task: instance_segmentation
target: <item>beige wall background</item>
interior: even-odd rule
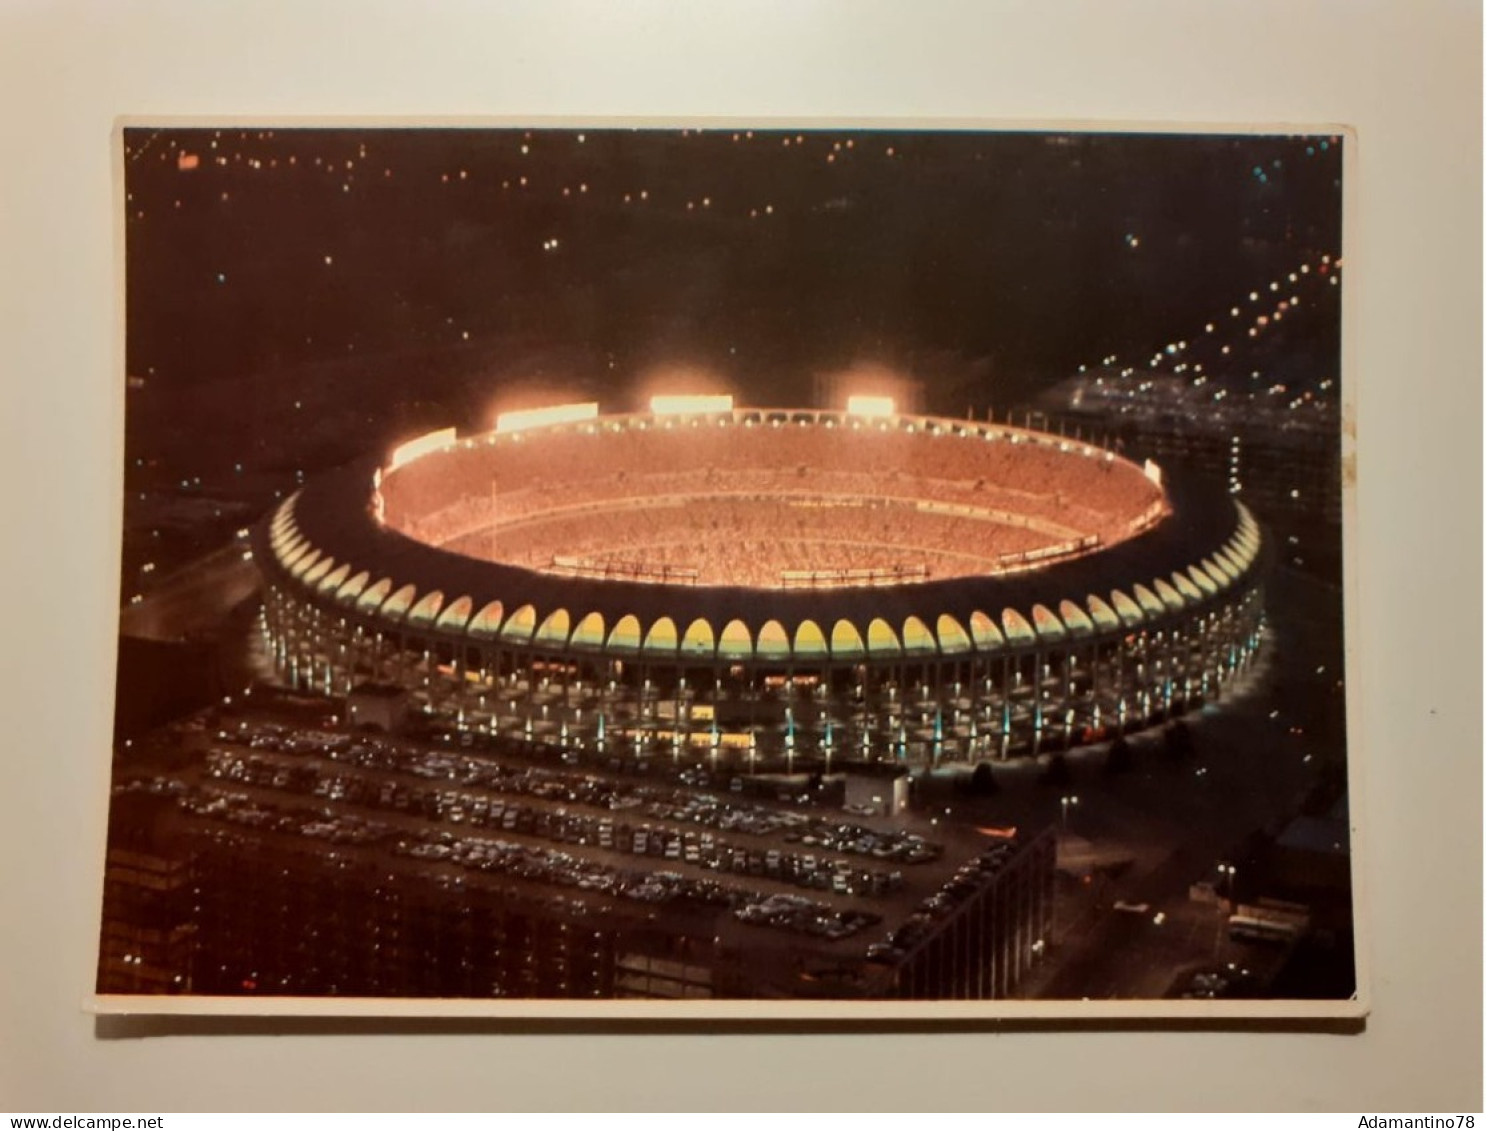
[[[582,4],[455,5],[429,16],[410,3],[119,4],[115,2],[0,5],[0,499],[3,503],[0,842],[0,1108],[57,1112],[333,1108],[1263,1108],[1481,1110],[1481,8],[1466,2],[1252,0],[1004,3]],[[116,115],[375,115],[866,117],[1352,125],[1359,137],[1350,210],[1348,359],[1359,439],[1352,684],[1363,779],[1352,806],[1364,833],[1373,1014],[1360,1032],[1232,1026],[1220,1031],[1109,1025],[989,1025],[883,1031],[797,1027],[577,1028],[550,1023],[98,1023],[80,1007],[92,981],[112,690],[123,384],[114,336],[122,314],[114,264],[111,129]]]

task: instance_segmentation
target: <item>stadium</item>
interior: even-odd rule
[[[1082,440],[994,422],[900,414],[886,397],[853,397],[845,410],[735,408],[730,397],[659,396],[646,413],[602,414],[592,402],[502,414],[491,432],[463,437],[445,428],[311,481],[255,527],[253,551],[265,582],[263,625],[280,679],[294,687],[342,697],[365,685],[403,688],[411,708],[453,727],[509,736],[574,752],[761,770],[882,762],[917,766],[1034,756],[1140,729],[1216,700],[1253,658],[1264,626],[1261,531],[1246,508],[1217,485],[1175,478]]]

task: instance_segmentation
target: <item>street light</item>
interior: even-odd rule
[[[1064,795],[1060,800],[1061,805],[1062,827],[1066,832],[1070,806],[1075,807],[1079,804],[1079,798],[1075,795]]]
[[[1217,869],[1220,875],[1224,877],[1224,882],[1227,890],[1227,894],[1230,902],[1232,902],[1234,889],[1234,878],[1236,874],[1236,868],[1233,864],[1219,863]]]
[[[1227,910],[1231,915],[1233,904],[1233,887],[1236,870],[1235,865],[1219,862],[1217,869],[1227,889]],[[1224,935],[1223,928],[1222,904],[1218,904],[1219,914],[1214,940],[1214,960],[1218,958],[1221,953]]]

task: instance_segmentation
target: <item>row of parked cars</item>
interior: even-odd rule
[[[775,927],[834,940],[846,938],[881,922],[883,918],[875,913],[857,910],[838,913],[821,911],[821,905],[800,896],[776,894],[746,903],[733,911],[734,917],[745,923]]]
[[[785,833],[786,841],[911,865],[931,862],[942,855],[942,846],[928,841],[916,834],[897,830],[885,832],[850,823],[837,823],[816,819],[804,830]]]
[[[1016,854],[1016,844],[1006,839],[988,848],[962,866],[933,894],[925,898],[914,912],[883,941],[868,946],[867,956],[870,960],[893,962],[905,957],[912,949],[935,931],[939,923],[986,886]]]
[[[375,845],[393,839],[394,831],[390,825],[354,814],[296,806],[282,806],[262,801],[244,793],[227,790],[212,790],[207,792],[189,792],[178,801],[183,810],[193,815],[251,828],[300,836],[343,845]]]

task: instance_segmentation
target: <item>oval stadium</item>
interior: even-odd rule
[[[463,437],[446,428],[309,482],[254,530],[254,555],[265,577],[264,626],[279,675],[291,686],[338,696],[366,686],[406,695],[406,706],[453,727],[511,736],[568,750],[762,769],[874,762],[927,766],[1039,755],[1140,729],[1217,699],[1255,654],[1263,624],[1261,532],[1248,510],[1216,485],[1170,478],[1086,441],[998,423],[901,414],[884,398],[854,398],[848,410],[734,408],[730,397],[656,397],[647,413],[602,414],[594,403],[504,414],[491,432]]]

